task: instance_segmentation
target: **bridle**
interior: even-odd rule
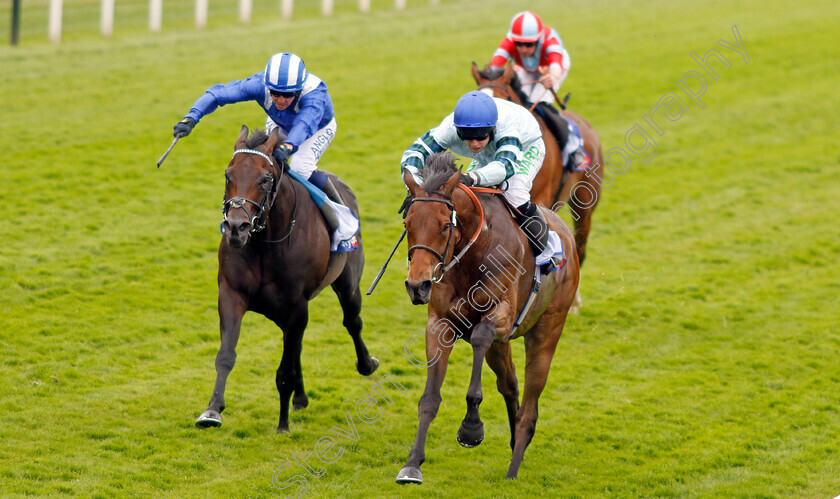
[[[460,252],[452,257],[448,264],[446,262],[446,256],[450,254],[450,245],[454,254],[454,245],[452,245],[452,241],[454,229],[457,225],[458,218],[454,205],[451,200],[452,198],[436,191],[430,195],[441,196],[439,197],[430,197],[412,198],[411,205],[415,202],[437,202],[444,203],[451,211],[448,224],[449,232],[443,254],[439,253],[437,250],[426,245],[417,244],[408,248],[408,258],[410,262],[413,250],[418,249],[422,249],[431,253],[438,258],[439,262],[433,270],[431,281],[434,283],[440,282],[444,274],[457,264],[475,242],[480,234],[484,224],[484,212],[483,207],[471,188],[459,183],[457,186],[466,192],[478,210],[480,219],[476,232]],[[410,209],[406,206],[406,210]]]
[[[240,208],[244,210],[249,220],[250,230],[251,235],[265,229],[268,219],[268,212],[272,207],[278,192],[283,176],[283,171],[281,168],[279,175],[275,175],[275,164],[271,157],[260,151],[252,149],[236,149],[233,154],[234,158],[239,153],[250,154],[260,156],[269,162],[272,172],[270,173],[272,181],[272,185],[270,189],[264,197],[261,203],[257,202],[245,197],[239,196],[229,199],[225,199],[223,206],[223,220],[227,221],[229,213],[232,209]],[[252,205],[255,209],[253,216],[247,205]]]

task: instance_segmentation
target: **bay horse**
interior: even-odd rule
[[[535,283],[536,266],[531,246],[501,198],[461,184],[453,154],[441,153],[430,156],[422,172],[424,185],[417,185],[409,171],[403,174],[411,199],[404,223],[407,233],[410,261],[405,285],[413,305],[428,303],[428,316],[425,333],[427,380],[418,407],[419,424],[415,440],[406,463],[395,478],[398,483],[422,483],[421,465],[425,459],[425,444],[427,433],[441,403],[440,391],[453,345],[459,337],[468,341],[473,349],[472,373],[466,397],[467,413],[457,433],[457,442],[466,447],[478,446],[484,439],[483,424],[479,416],[479,405],[482,401],[481,374],[484,359],[496,375],[498,389],[505,401],[511,434],[510,445],[513,452],[506,478],[516,478],[525,451],[535,432],[539,397],[546,383],[551,362],[579,282],[579,266],[573,236],[559,216],[541,206],[550,227],[560,236],[567,254],[567,262],[562,268],[543,277],[537,295],[525,317],[519,317]],[[515,367],[511,357],[510,339],[524,337],[526,356],[524,391],[521,407]]]
[[[276,164],[271,154],[279,136],[258,130],[249,137],[247,126],[243,126],[235,144],[233,156],[225,172],[225,183],[223,235],[218,252],[218,307],[221,342],[215,362],[216,382],[208,407],[195,422],[198,427],[221,427],[226,379],[234,366],[242,318],[246,311],[254,311],[273,321],[283,331],[283,355],[274,380],[281,400],[277,433],[289,432],[289,401],[294,393],[293,406],[295,410],[307,407],[308,399],[304,389],[301,365],[302,338],[308,322],[308,303],[329,284],[338,297],[343,313],[343,324],[349,333],[355,346],[357,371],[363,375],[371,375],[379,365],[378,360],[370,355],[362,339],[361,294],[359,287],[364,261],[360,232],[356,236],[359,247],[351,252],[331,253],[328,229],[319,209],[304,186],[286,174],[287,164]],[[349,208],[358,216],[358,203],[350,188],[334,175],[328,174]]]
[[[534,180],[531,192],[532,201],[537,204],[542,204],[554,211],[565,207],[574,221],[574,231],[579,262],[582,264],[586,256],[586,245],[591,225],[592,216],[600,198],[603,181],[603,152],[599,137],[592,126],[581,116],[571,111],[561,109],[560,114],[576,123],[580,130],[584,143],[584,149],[591,159],[591,167],[581,172],[569,173],[563,168],[562,152],[554,136],[541,116],[532,110],[532,113],[540,125],[546,147],[546,156],[542,167]],[[508,64],[504,68],[488,67],[481,71],[473,61],[472,74],[479,89],[494,97],[499,97],[526,106],[527,100],[512,65]]]

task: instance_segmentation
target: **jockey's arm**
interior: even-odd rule
[[[318,125],[324,115],[326,107],[325,98],[326,92],[313,91],[303,96],[300,100],[300,109],[294,118],[294,122],[284,142],[293,146],[293,152],[296,152],[301,143],[313,135],[318,129]]]
[[[507,136],[496,139],[496,143],[497,149],[493,160],[486,165],[471,172],[477,177],[476,186],[495,186],[500,184],[514,175],[515,171],[515,166],[517,159],[521,154],[522,147],[519,139],[515,137]]]
[[[401,160],[401,175],[406,169],[410,172],[415,181],[418,185],[422,185],[422,180],[420,177],[420,172],[423,168],[426,160],[432,153],[442,152],[446,149],[438,143],[433,134],[434,130],[430,130],[414,142],[404,153]]]
[[[206,90],[206,91],[193,105],[186,117],[190,117],[198,123],[202,117],[213,112],[219,107],[227,104],[252,100],[258,100],[262,97],[263,91],[263,85],[261,79],[262,72],[243,80],[235,80],[223,85],[221,84],[214,85]]]

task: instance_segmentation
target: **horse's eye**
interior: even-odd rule
[[[259,185],[262,190],[268,190],[271,186],[272,181],[272,177],[268,176],[264,176],[259,182]]]

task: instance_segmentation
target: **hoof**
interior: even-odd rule
[[[483,423],[479,422],[479,424],[472,428],[467,428],[462,421],[461,427],[459,429],[456,437],[459,444],[464,447],[471,448],[476,447],[482,443],[484,438],[484,434]]]
[[[415,484],[422,484],[423,480],[421,470],[417,467],[406,466],[401,469],[396,478],[396,482],[402,484],[414,483]]]
[[[370,370],[366,372],[362,370],[359,366],[358,358],[355,362],[357,370],[359,373],[365,376],[369,376],[376,371],[380,364],[377,358],[371,356],[370,358],[372,366]]]
[[[200,417],[196,420],[195,425],[201,428],[216,427],[220,427],[222,424],[222,419],[220,413],[209,409],[202,413]]]
[[[292,403],[294,411],[300,410],[306,408],[308,405],[308,398],[305,393],[299,397],[296,395],[293,399]]]
[[[277,435],[278,434],[283,434],[288,433],[290,432],[288,424],[288,422],[281,422],[278,426],[276,430]]]

